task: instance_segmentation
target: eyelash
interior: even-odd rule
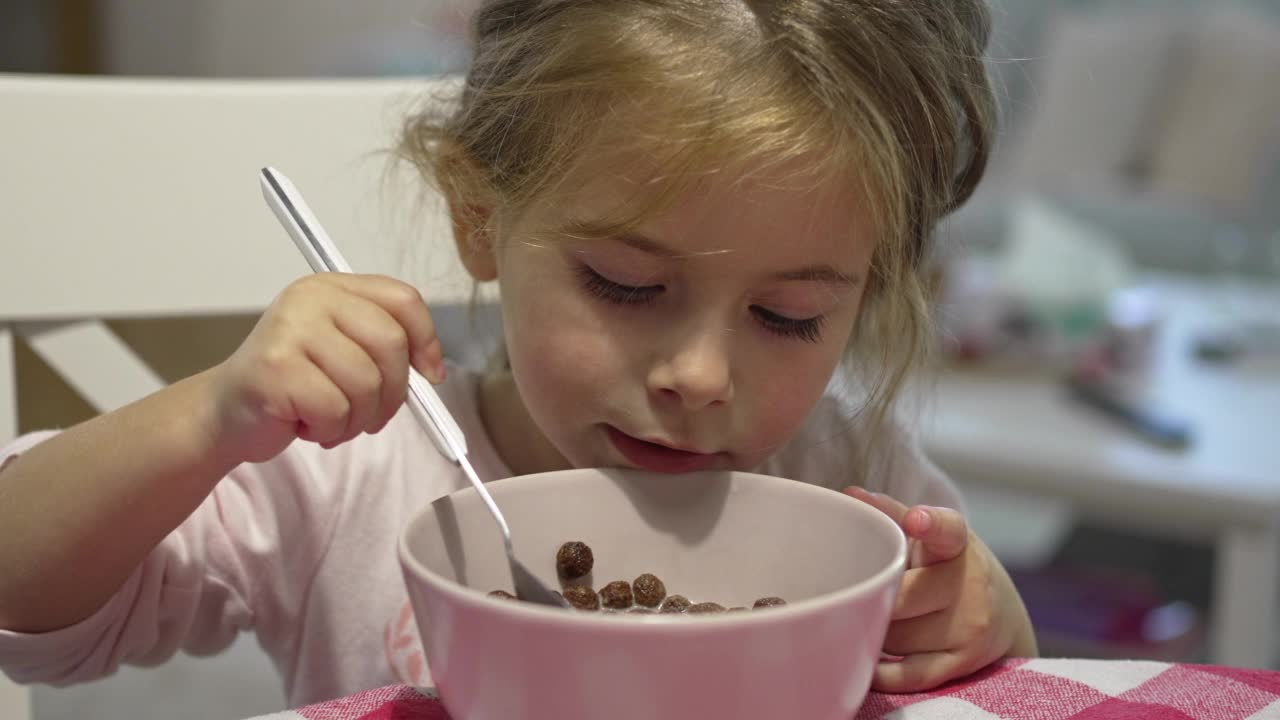
[[[663,286],[657,285],[638,287],[625,285],[614,282],[601,275],[586,265],[580,265],[579,274],[584,287],[591,294],[606,301],[621,305],[642,305],[653,301],[663,290]]]
[[[817,343],[821,338],[823,325],[826,318],[821,315],[805,319],[795,319],[782,316],[758,306],[752,306],[751,310],[767,331],[785,337],[798,339],[810,343]]]
[[[660,285],[643,286],[639,287],[620,284],[607,279],[586,265],[580,265],[578,273],[584,289],[592,295],[607,302],[619,305],[636,306],[652,303],[665,289]],[[765,330],[781,337],[797,339],[814,344],[820,340],[825,317],[821,315],[805,319],[788,318],[753,304],[750,309]]]

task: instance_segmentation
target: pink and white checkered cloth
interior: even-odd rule
[[[1245,720],[1280,719],[1280,672],[1142,661],[1113,661],[1062,659],[1008,660],[973,676],[927,693],[893,695],[871,693],[854,720],[1111,720]],[[381,688],[292,711],[265,716],[256,720],[450,720],[449,715],[432,693],[401,685]]]

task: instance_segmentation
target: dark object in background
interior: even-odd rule
[[[1173,449],[1185,449],[1193,439],[1190,424],[1180,418],[1163,413],[1135,398],[1126,397],[1122,390],[1109,384],[1105,381],[1084,376],[1077,373],[1068,378],[1067,386],[1074,399],[1119,421],[1127,428],[1147,440],[1163,447]]]
[[[1059,565],[1032,571],[1011,569],[1009,573],[1025,603],[1043,656],[1148,659],[1176,662],[1195,661],[1203,643],[1204,627],[1200,612],[1187,601],[1171,599],[1147,576],[1088,568]]]
[[[102,71],[104,25],[102,20],[106,12],[95,0],[57,0],[50,2],[35,0],[9,0],[0,4],[0,72],[95,74]]]
[[[1194,340],[1194,355],[1202,361],[1216,363],[1230,363],[1251,357],[1280,358],[1280,320],[1273,320],[1269,322],[1257,322],[1243,324],[1237,327],[1216,329],[1202,333]]]
[[[1023,598],[1035,627],[1042,656],[1144,659],[1197,663],[1209,662],[1205,640],[1205,621],[1214,601],[1211,590],[1215,569],[1215,549],[1200,540],[1148,536],[1125,528],[1083,522],[1072,529],[1051,561],[1039,568],[1008,567],[1010,575]]]

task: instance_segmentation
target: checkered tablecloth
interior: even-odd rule
[[[927,693],[895,695],[871,693],[854,720],[1174,720],[1280,720],[1280,672],[1158,662],[1058,659],[1008,660],[971,677]],[[323,703],[262,717],[257,720],[451,720],[433,693],[401,685],[385,687]]]

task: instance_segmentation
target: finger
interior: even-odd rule
[[[409,362],[408,337],[404,330],[386,310],[372,302],[357,299],[345,303],[333,311],[334,322],[339,331],[359,345],[378,368],[381,381],[378,407],[380,411],[368,428],[380,428],[397,410],[404,401],[407,387]]]
[[[871,687],[878,692],[893,693],[919,692],[932,689],[950,680],[970,674],[983,666],[981,662],[968,657],[960,652],[947,650],[935,652],[928,652],[910,656],[898,662],[880,662],[875,669]]]
[[[429,342],[426,349],[420,353],[420,359],[414,362],[414,366],[433,384],[441,384],[446,378],[447,373],[442,346],[438,337],[433,337]],[[429,368],[431,372],[422,372],[423,367]]]
[[[292,413],[299,423],[298,436],[301,440],[331,445],[339,439],[345,430],[350,407],[345,395],[320,368],[310,362],[301,362],[289,373],[291,389],[289,399],[292,406]]]
[[[303,349],[308,359],[325,374],[344,395],[348,404],[344,429],[335,442],[345,442],[373,426],[379,417],[384,381],[381,370],[364,348],[346,335],[332,328],[323,334],[309,339]]]
[[[915,506],[906,512],[902,524],[903,530],[909,537],[918,541],[917,563],[926,565],[955,558],[965,551],[969,540],[969,532],[964,515],[951,508],[924,506]]]
[[[908,508],[890,496],[880,493],[873,493],[857,486],[850,486],[844,490],[845,494],[866,503],[879,510],[901,525],[907,512]]]
[[[952,563],[944,563],[907,570],[904,574],[895,603],[891,619],[895,621],[919,617],[950,607],[956,603],[963,587],[964,575],[964,565],[958,562]]]
[[[974,628],[965,625],[958,613],[945,610],[909,619],[891,622],[887,631],[882,649],[887,653],[902,656],[962,648],[970,644],[974,638]]]
[[[325,274],[327,279],[340,285],[345,289],[374,303],[390,315],[404,331],[408,340],[407,351],[411,364],[433,382],[443,382],[445,373],[442,349],[429,311],[419,291],[410,284],[384,276],[347,274]]]
[[[860,500],[879,510],[901,527],[906,521],[908,507],[890,496],[880,493],[873,493],[857,486],[850,486],[844,490],[845,494]],[[925,554],[917,547],[918,543],[908,534],[908,567],[915,567],[927,564],[925,560]]]

